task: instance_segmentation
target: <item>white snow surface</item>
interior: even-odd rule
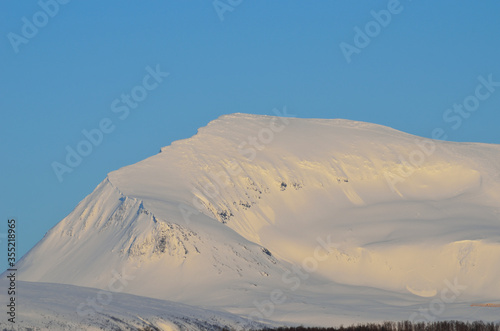
[[[163,331],[206,330],[219,330],[227,325],[239,330],[262,326],[274,326],[272,322],[268,321],[264,324],[254,322],[229,313],[200,308],[173,302],[132,295],[70,285],[46,283],[35,283],[19,281],[16,285],[19,293],[16,298],[17,304],[16,330],[62,330],[66,331],[129,330],[143,329],[147,327]],[[1,330],[13,325],[2,317],[0,324]],[[95,306],[87,304],[89,300],[94,300]],[[2,292],[1,299],[6,298]],[[99,303],[102,298],[104,305]],[[0,283],[4,285],[4,279]]]
[[[119,292],[142,296],[147,304],[175,302],[240,316],[285,323],[328,326],[366,321],[401,320],[413,318],[419,307],[431,309],[433,318],[500,320],[500,312],[491,308],[470,307],[471,303],[500,301],[500,145],[435,141],[411,135],[380,125],[344,120],[282,118],[247,114],[223,115],[200,129],[196,135],[163,148],[159,154],[113,172],[65,218],[59,223],[18,263],[19,279],[28,282],[55,283],[109,290],[112,281],[125,275],[126,281]],[[56,289],[40,283],[42,291]]]

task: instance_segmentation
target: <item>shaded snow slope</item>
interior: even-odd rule
[[[460,302],[500,298],[500,204],[500,145],[440,142],[417,137],[378,125],[344,120],[297,119],[233,113],[212,121],[191,138],[175,142],[153,157],[113,172],[19,262],[20,278],[27,281],[63,283],[104,289],[117,272],[133,277],[122,292],[221,309],[243,314],[255,312],[255,300],[265,300],[275,288],[286,294],[287,300],[280,307],[302,306],[304,322],[320,294],[333,298],[346,285],[362,299],[366,288],[379,289],[408,300],[439,297],[445,282],[457,280],[462,286],[459,294]],[[327,308],[329,300],[321,300]],[[329,307],[322,314],[327,317]]]
[[[163,331],[207,330],[205,331],[219,330],[225,327],[232,327],[238,330],[249,327],[257,327],[262,325],[228,313],[195,307],[167,301],[121,293],[104,292],[96,289],[59,284],[21,282],[17,284],[19,290],[16,323],[18,330],[60,330],[85,331],[110,330],[136,330],[148,327]],[[0,328],[9,328],[13,325],[4,319],[0,321]],[[0,299],[6,299],[4,293],[0,293]],[[272,322],[264,325],[273,326]],[[93,300],[94,304],[87,304]],[[105,301],[105,305],[98,303]]]

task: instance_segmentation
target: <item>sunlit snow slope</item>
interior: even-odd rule
[[[248,314],[256,308],[253,300],[268,298],[272,289],[281,289],[288,298],[280,307],[305,307],[320,296],[334,296],[343,288],[362,299],[366,286],[411,298],[439,296],[447,281],[460,283],[460,301],[500,298],[500,145],[440,142],[417,137],[378,125],[345,120],[301,119],[239,114],[221,116],[199,130],[197,135],[163,148],[159,154],[113,172],[64,219],[47,234],[19,263],[20,277],[24,281],[61,283],[105,289],[116,273],[129,275],[130,279],[123,292]],[[328,300],[323,297],[321,306],[328,305]]]

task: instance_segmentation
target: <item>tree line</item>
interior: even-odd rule
[[[370,323],[353,325],[344,327],[345,326],[323,328],[317,327],[302,327],[304,326],[294,327],[265,328],[255,331],[500,331],[500,323],[476,321],[472,322],[454,321],[421,322],[415,323],[410,321],[392,322],[387,321],[382,323]]]

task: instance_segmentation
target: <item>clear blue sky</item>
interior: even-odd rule
[[[193,136],[198,128],[223,114],[238,112],[273,115],[272,109],[285,107],[298,117],[341,118],[377,123],[429,138],[433,129],[441,127],[448,135],[448,140],[499,143],[500,87],[480,88],[482,100],[474,99],[480,76],[500,82],[500,1],[486,1],[364,1],[222,0],[217,3],[219,12],[212,1],[71,1],[54,7],[54,0],[43,0],[45,11],[37,1],[0,1],[0,103],[1,115],[0,146],[2,155],[0,188],[1,232],[5,233],[7,217],[15,216],[18,221],[19,254],[24,254],[53,226],[69,213],[111,171],[149,157],[173,141]],[[103,135],[102,142],[70,173],[63,174],[61,183],[52,169],[52,162],[64,163],[68,146],[74,149],[85,138],[81,131],[97,128],[106,117],[115,130]],[[450,109],[466,99],[476,110],[464,113],[466,118]],[[133,92],[140,102],[126,104],[121,95]],[[148,77],[148,66],[155,71],[157,67],[169,77]],[[382,23],[376,23],[371,11],[387,10],[391,16],[379,14]],[[372,36],[357,36],[356,27]],[[352,50],[358,50],[346,57],[341,48]]]

